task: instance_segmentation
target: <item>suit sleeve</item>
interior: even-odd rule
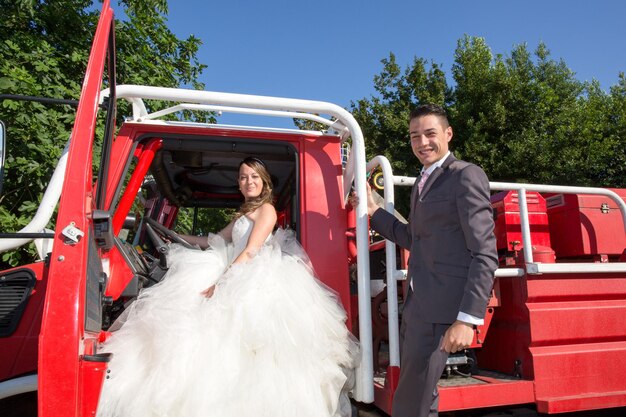
[[[371,227],[387,239],[390,240],[408,250],[411,250],[412,237],[409,229],[409,225],[402,222],[393,215],[380,207],[373,215],[370,222]]]
[[[467,248],[471,254],[472,259],[470,264],[464,293],[460,307],[460,311],[478,318],[483,318],[493,285],[495,271],[498,265],[497,252],[492,211],[489,195],[489,185],[487,177],[482,169],[474,165],[470,165],[462,170],[456,194],[458,213]]]

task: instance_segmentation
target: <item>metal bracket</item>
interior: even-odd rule
[[[65,244],[73,245],[79,242],[82,237],[84,236],[84,232],[83,232],[75,226],[75,222],[71,222],[70,224],[63,229],[61,233],[65,238]]]

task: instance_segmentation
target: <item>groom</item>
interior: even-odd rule
[[[401,366],[399,383],[393,399],[392,417],[432,417],[438,415],[438,399],[437,382],[443,371],[449,354],[468,348],[472,343],[475,325],[483,324],[486,307],[489,299],[498,262],[487,175],[478,166],[456,159],[447,148],[453,134],[444,109],[435,105],[422,105],[411,112],[409,129],[412,150],[423,166],[420,179],[413,187],[409,223],[405,224],[377,206],[368,187],[368,213],[371,217],[371,226],[383,236],[410,251],[408,278],[410,286],[403,310],[401,329]]]

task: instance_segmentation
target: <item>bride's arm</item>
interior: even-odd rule
[[[206,249],[208,246],[207,236],[201,236],[189,235],[181,234],[180,237],[190,244],[199,246],[202,249]]]
[[[268,203],[264,204],[248,216],[254,223],[253,227],[247,242],[246,246],[242,252],[233,262],[233,264],[247,262],[255,256],[267,238],[272,232],[277,220],[276,210],[273,205]]]
[[[191,245],[196,245],[203,249],[207,249],[209,245],[207,236],[201,236],[189,235],[181,234],[180,236]],[[218,233],[224,240],[228,242],[232,241],[232,232],[234,221],[231,221],[225,228],[218,232]]]

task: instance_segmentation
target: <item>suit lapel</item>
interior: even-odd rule
[[[444,162],[441,167],[437,167],[430,175],[426,181],[422,190],[422,194],[419,194],[419,198],[421,201],[428,192],[439,176],[443,174],[445,169],[455,161],[456,159],[452,153],[448,157]]]

